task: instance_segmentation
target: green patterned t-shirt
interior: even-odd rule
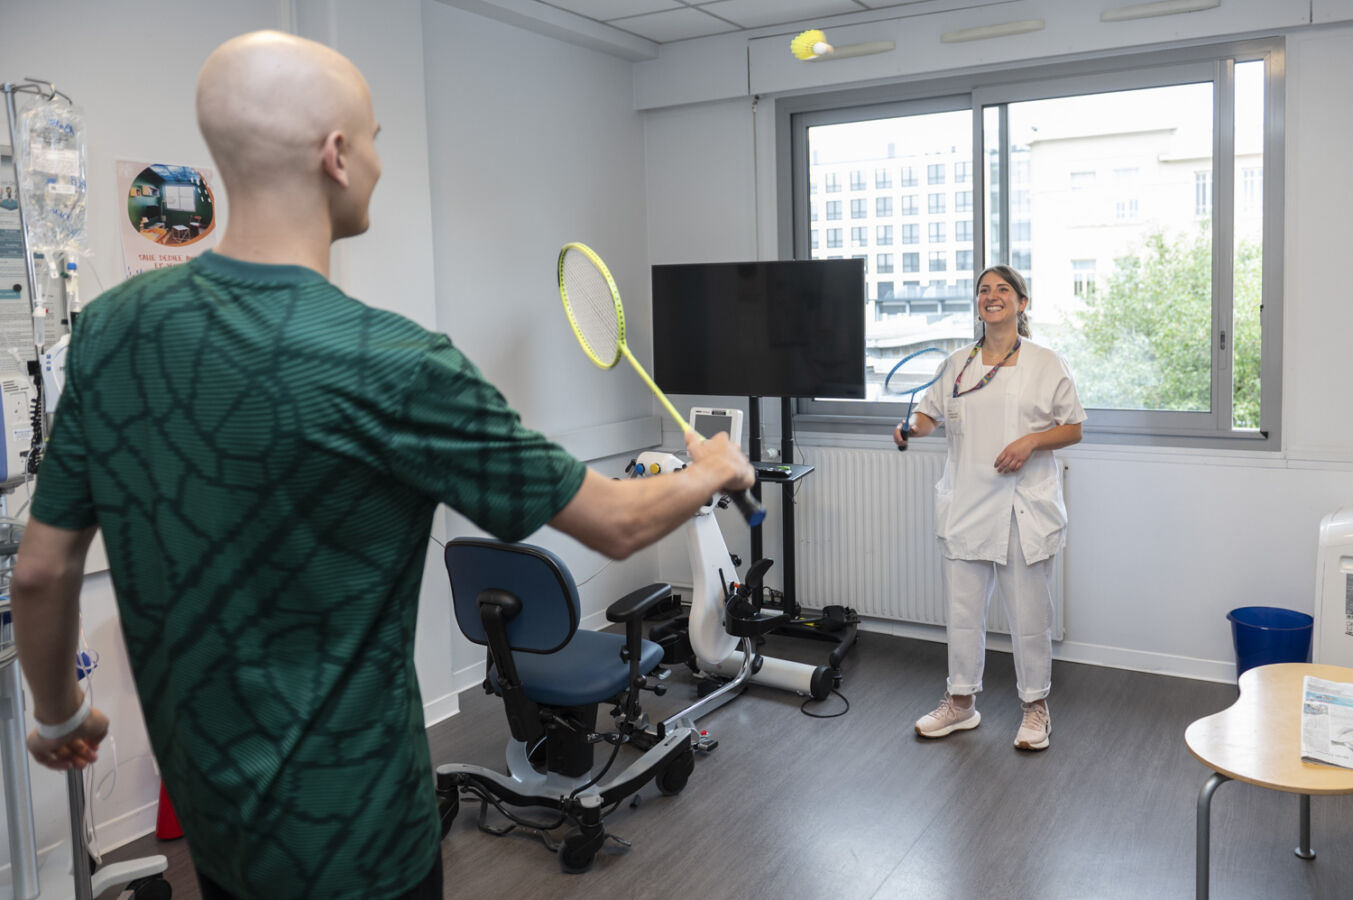
[[[75,328],[62,395],[31,514],[46,524],[75,531],[97,524],[104,535],[126,643],[155,753],[198,868],[233,894],[244,897],[382,898],[405,892],[428,873],[438,850],[438,821],[412,646],[431,518],[440,500],[503,540],[521,539],[552,519],[578,491],[586,468],[540,434],[525,428],[502,396],[448,340],[398,315],[361,305],[309,268],[252,264],[209,253],[187,264],[134,277],[90,304]]]

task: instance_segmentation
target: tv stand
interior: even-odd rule
[[[796,483],[813,471],[813,467],[794,464],[793,412],[792,398],[781,397],[781,464],[790,466],[788,474],[770,478],[760,470],[752,490],[753,496],[761,501],[763,482],[779,482],[782,490],[781,517],[782,522],[783,590],[778,607],[794,616],[788,623],[779,627],[774,633],[827,641],[835,643],[828,662],[835,680],[839,685],[841,663],[857,640],[859,618],[855,610],[837,605],[824,606],[817,617],[802,617],[796,594],[795,569],[794,491]],[[754,467],[762,461],[760,397],[749,397],[750,457]],[[763,558],[762,531],[759,525],[751,528],[751,554],[753,563]]]

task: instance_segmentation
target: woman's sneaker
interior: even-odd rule
[[[1013,745],[1018,749],[1034,751],[1046,749],[1050,743],[1050,714],[1045,703],[1022,703],[1023,718]]]
[[[941,738],[957,730],[965,730],[977,727],[980,723],[981,717],[975,706],[975,702],[966,708],[956,705],[952,697],[947,692],[940,705],[934,710],[916,721],[915,730],[920,736],[928,738]]]

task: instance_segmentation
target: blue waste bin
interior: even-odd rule
[[[1234,609],[1226,616],[1231,623],[1237,661],[1237,677],[1248,669],[1266,664],[1290,662],[1309,662],[1314,620],[1309,614],[1281,608],[1254,606]]]

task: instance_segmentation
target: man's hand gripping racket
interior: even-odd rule
[[[695,433],[632,354],[626,345],[623,307],[617,286],[605,264],[595,252],[581,243],[569,243],[562,248],[558,260],[558,279],[560,295],[571,326],[585,353],[592,362],[603,369],[613,368],[624,356],[685,433]],[[760,504],[743,489],[727,493],[751,526],[759,525],[766,515]]]

